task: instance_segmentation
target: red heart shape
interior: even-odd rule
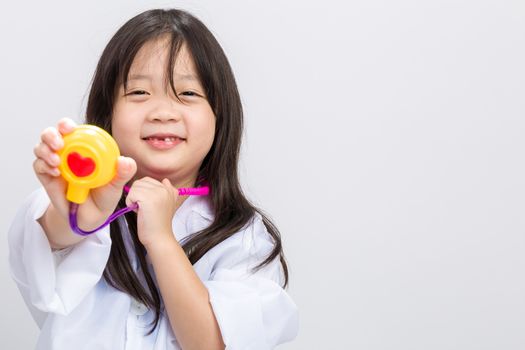
[[[67,161],[69,167],[72,172],[78,177],[84,177],[89,175],[94,172],[95,166],[95,162],[90,158],[81,156],[78,152],[73,152],[68,154]]]

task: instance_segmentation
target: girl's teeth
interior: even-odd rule
[[[160,141],[167,142],[174,142],[179,138],[175,137],[169,137],[161,138],[151,137],[147,139]]]

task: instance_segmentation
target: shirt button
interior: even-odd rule
[[[142,303],[132,298],[131,301],[130,312],[134,315],[141,316],[145,314],[148,310],[148,307]]]

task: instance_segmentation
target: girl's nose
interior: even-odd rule
[[[156,105],[149,115],[148,119],[151,121],[163,122],[174,121],[179,121],[181,118],[181,112],[177,105],[176,101],[172,101],[172,99],[167,97],[158,100]]]
[[[163,113],[156,113],[149,118],[151,121],[164,122],[173,121],[177,121],[181,119],[175,116],[175,115]]]

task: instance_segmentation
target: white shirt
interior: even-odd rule
[[[151,335],[145,337],[155,313],[125,293],[108,286],[102,275],[110,253],[111,241],[108,226],[89,236],[76,245],[62,250],[52,251],[44,231],[37,221],[44,213],[50,202],[44,190],[40,188],[29,196],[17,213],[8,234],[10,272],[17,285],[30,312],[41,330],[36,346],[38,350],[92,349],[103,350],[171,350],[180,349],[166,314],[162,312],[158,326]],[[253,221],[243,229],[210,250],[194,265],[194,269],[209,291],[210,301],[227,349],[273,349],[276,345],[294,339],[298,331],[298,314],[296,306],[282,287],[283,275],[278,258],[254,274],[249,270],[263,261],[274,246],[260,216],[256,215]],[[210,225],[213,219],[213,214],[206,197],[189,197],[183,203],[173,218],[173,230],[178,241]],[[130,239],[124,220],[119,220],[125,238]],[[137,269],[136,260],[131,263]],[[154,276],[151,264],[150,270]]]

